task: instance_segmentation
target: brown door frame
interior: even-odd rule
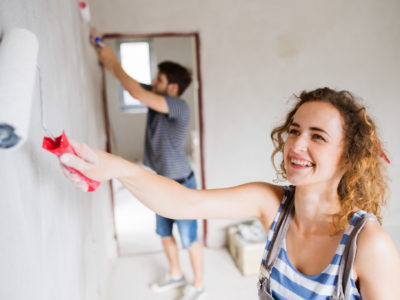
[[[200,37],[198,32],[188,32],[184,33],[174,32],[168,32],[164,33],[136,34],[107,33],[103,35],[103,40],[110,39],[148,38],[163,37],[195,37],[195,44],[196,52],[195,50],[197,69],[198,86],[197,90],[198,96],[198,106],[200,150],[201,180],[201,188],[206,190],[206,182],[204,166],[204,125],[203,116],[202,93],[201,65],[200,54]],[[105,70],[102,66],[102,88],[103,112],[105,124],[106,140],[106,151],[111,152],[110,133],[110,122],[107,103],[107,98],[105,78]],[[114,239],[116,240],[118,247],[118,256],[120,253],[118,238],[116,233],[114,207],[115,203],[113,189],[112,181],[110,181],[110,185],[114,233]],[[208,234],[207,220],[203,220],[203,243],[207,248],[207,232]]]

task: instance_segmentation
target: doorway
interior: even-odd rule
[[[196,176],[198,187],[204,189],[205,185],[203,149],[203,127],[200,59],[200,41],[198,33],[164,33],[160,34],[143,34],[139,35],[105,34],[102,41],[114,50],[121,60],[126,48],[141,48],[142,53],[148,51],[148,71],[143,71],[146,75],[149,71],[152,78],[156,75],[158,63],[167,60],[176,62],[192,70],[192,83],[183,94],[181,98],[185,99],[190,109],[191,117],[186,146],[186,152]],[[107,151],[123,157],[138,164],[142,164],[144,148],[144,138],[147,109],[137,103],[132,99],[124,100],[124,92],[116,79],[110,74],[104,71],[104,101],[107,141]],[[162,251],[161,239],[155,234],[155,214],[137,200],[117,181],[113,181],[111,185],[116,237],[120,255],[134,255]],[[207,222],[199,220],[199,236],[206,246]],[[179,239],[178,235],[174,228],[174,236]],[[147,61],[146,54],[141,62]],[[139,81],[144,81],[134,76],[129,74]]]

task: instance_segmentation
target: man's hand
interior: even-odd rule
[[[90,32],[90,44],[94,47],[96,51],[100,50],[103,46],[104,45],[102,42],[102,35],[97,29],[93,27]]]
[[[98,55],[101,62],[107,70],[108,70],[115,75],[115,67],[120,67],[120,64],[118,59],[113,50],[107,46],[102,42],[102,35],[96,28],[92,28],[91,30],[90,37],[90,42],[93,47]]]

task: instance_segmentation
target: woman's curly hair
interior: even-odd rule
[[[345,145],[343,155],[343,159],[347,166],[347,170],[341,179],[337,189],[338,194],[341,201],[341,211],[333,216],[333,224],[336,231],[343,230],[348,225],[351,218],[357,209],[361,209],[367,212],[374,214],[381,224],[382,218],[381,211],[381,207],[386,204],[388,193],[388,187],[386,173],[386,167],[382,158],[387,156],[385,156],[379,140],[377,136],[375,124],[368,116],[364,107],[357,103],[355,98],[349,91],[336,91],[326,87],[308,92],[304,91],[297,97],[297,102],[294,107],[287,115],[284,124],[273,129],[271,133],[271,138],[274,145],[274,149],[271,158],[274,167],[277,172],[278,180],[286,180],[286,171],[283,159],[283,150],[289,128],[293,120],[294,115],[302,104],[312,101],[329,103],[335,107],[342,115],[344,122],[344,135]],[[278,167],[275,163],[275,158],[279,152],[282,156]]]

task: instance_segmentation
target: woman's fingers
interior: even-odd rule
[[[72,146],[79,157],[91,164],[97,164],[99,160],[98,155],[87,145],[83,143],[80,143],[74,140],[70,139],[69,141]]]
[[[81,158],[75,155],[70,153],[68,153],[61,155],[60,158],[61,163],[67,166],[77,170],[83,173],[84,172],[90,168],[92,167],[92,165]]]
[[[70,180],[73,184],[75,186],[83,191],[87,192],[89,188],[88,184],[87,183],[82,177],[77,174],[72,172],[66,167],[61,163],[60,166],[65,177]]]

